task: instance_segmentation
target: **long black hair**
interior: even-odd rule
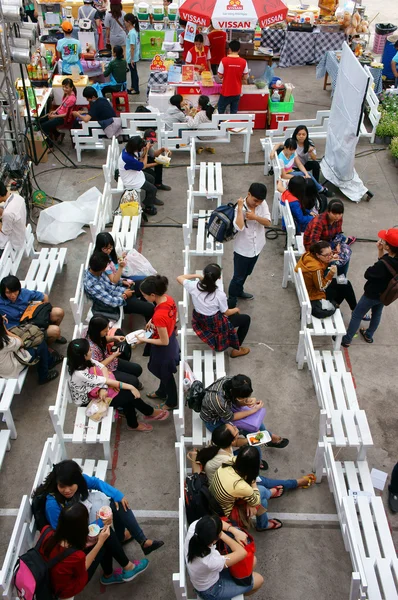
[[[253,392],[251,380],[247,375],[238,374],[226,380],[223,385],[223,390],[225,395],[227,399],[235,403],[237,402],[238,398],[249,398]]]
[[[58,484],[66,486],[77,485],[78,488],[76,493],[79,501],[87,499],[89,493],[86,481],[83,475],[82,470],[78,464],[72,460],[65,460],[55,465],[54,465],[52,470],[47,476],[43,483],[36,488],[32,494],[32,498],[44,495],[46,496],[50,494],[53,495],[59,504],[65,503],[65,497],[58,491]]]
[[[211,121],[215,109],[216,108],[211,105],[209,97],[205,95],[201,95],[199,98],[198,103],[202,110],[204,110],[208,119]]]
[[[52,550],[61,542],[67,542],[70,547],[84,551],[86,547],[88,532],[89,518],[89,514],[85,504],[77,503],[62,509],[59,517],[57,527],[53,535],[43,545],[44,555],[48,558],[51,554]]]
[[[204,268],[203,273],[203,279],[198,282],[197,286],[198,290],[203,292],[207,292],[207,295],[214,294],[217,289],[217,282],[221,276],[221,269],[219,265],[215,263],[211,263]]]
[[[139,153],[145,147],[146,143],[141,137],[142,136],[132,136],[134,137],[130,137],[126,144],[125,149],[128,154],[133,155],[136,153]]]
[[[303,212],[306,204],[306,178],[299,176],[293,176],[288,182],[288,190],[299,202]]]
[[[96,237],[94,252],[102,252],[102,249],[108,246],[112,246],[112,250],[109,255],[112,261],[116,264],[118,263],[117,255],[115,249],[115,244],[113,236],[108,232],[100,232]]]
[[[239,476],[250,485],[254,482],[259,475],[260,467],[260,455],[256,447],[249,446],[242,446],[239,451],[236,457],[236,460],[232,467]],[[229,465],[223,465],[224,467]]]
[[[73,81],[71,78],[66,78],[62,80],[62,86],[66,85],[71,88],[75,96],[77,97],[77,91]]]
[[[139,34],[140,31],[139,21],[137,17],[131,13],[127,13],[124,17],[124,21],[129,22],[135,29]]]
[[[83,338],[79,338],[71,341],[68,345],[67,352],[67,362],[69,374],[72,375],[77,370],[84,370],[89,367],[93,366],[93,362],[86,360],[85,355],[90,351],[90,346],[88,340]]]
[[[309,149],[312,144],[311,139],[310,141],[308,129],[305,125],[300,125],[295,128],[295,129],[292,135],[292,139],[294,139],[298,144],[297,139],[297,134],[302,130],[306,131],[306,136],[307,136],[303,144],[305,154],[306,153],[308,153]]]
[[[305,182],[306,187],[305,196],[305,201],[304,208],[308,210],[312,210],[315,206],[317,201],[318,196],[318,192],[315,183],[312,178],[302,178]]]
[[[102,350],[103,354],[103,358],[105,358],[106,346],[107,345],[106,336],[101,337],[100,333],[109,326],[109,319],[101,315],[96,315],[91,318],[89,323],[87,333],[87,337]]]
[[[222,424],[215,429],[212,434],[212,445],[203,448],[198,451],[197,456],[197,461],[204,467],[208,461],[212,460],[218,453],[220,449],[224,449],[229,448],[232,444],[235,438],[232,432],[228,429],[227,424]]]
[[[169,101],[172,106],[176,106],[182,113],[183,111],[183,109],[181,107],[181,103],[183,100],[183,96],[180,94],[174,94],[169,100]]]
[[[188,562],[192,562],[196,558],[202,558],[209,555],[211,551],[209,546],[217,541],[222,530],[222,521],[218,516],[214,515],[215,516],[205,516],[198,520],[195,527],[195,532],[189,541],[187,557]]]
[[[4,347],[10,343],[10,338],[6,329],[4,321],[4,318],[0,315],[1,316],[0,323],[0,350],[4,349]]]
[[[168,281],[167,277],[156,274],[158,275],[150,276],[146,277],[140,284],[140,291],[149,296],[152,294],[159,296],[163,296],[166,292],[168,288]]]

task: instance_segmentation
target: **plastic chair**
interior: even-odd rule
[[[122,91],[118,92],[112,92],[112,105],[118,117],[122,111],[125,113],[129,112],[129,102],[128,95],[127,91]]]

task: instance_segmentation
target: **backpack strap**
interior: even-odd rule
[[[53,530],[50,525],[46,525],[43,530],[35,546],[35,549],[38,550],[40,549],[42,545],[45,538],[49,532],[53,531]]]
[[[397,273],[389,263],[382,257],[381,259],[391,274],[393,278],[397,275]]]
[[[55,557],[47,562],[47,568],[50,570],[60,562],[65,559],[72,554],[78,551],[77,549],[73,548],[67,548],[62,552],[60,553]]]

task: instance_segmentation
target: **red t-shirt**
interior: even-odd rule
[[[186,56],[189,50],[194,47],[194,42],[186,41],[185,38],[184,32],[183,32],[180,37],[183,43],[182,42],[183,48],[183,58],[182,56],[184,63],[186,60]]]
[[[161,327],[167,329],[168,335],[170,338],[175,329],[177,313],[177,308],[174,299],[166,294],[167,301],[160,304],[155,307],[154,312],[152,319],[152,323],[155,327],[155,330],[153,336],[154,339],[159,339],[159,335],[156,329]]]
[[[64,599],[70,598],[80,593],[84,588],[88,581],[88,575],[85,564],[86,556],[83,551],[78,550],[61,561],[51,569],[50,575],[52,591],[54,592],[55,596]],[[49,531],[39,551],[45,560],[49,560],[56,557],[57,555],[65,550],[61,545],[57,544],[48,557],[44,555],[44,551],[43,547],[48,539],[53,535],[53,531]]]
[[[221,61],[218,70],[219,73],[223,75],[223,78],[221,94],[224,96],[236,96],[241,94],[242,84],[242,78],[243,74],[248,73],[248,68],[246,60],[238,56],[226,56]]]
[[[210,42],[211,60],[211,64],[219,64],[226,55],[226,45],[227,35],[225,31],[219,30],[214,30],[207,34]]]

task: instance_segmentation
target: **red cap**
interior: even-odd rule
[[[387,242],[390,246],[398,247],[398,229],[396,228],[392,228],[387,230],[382,230],[378,232],[378,237],[383,240]]]
[[[154,130],[148,129],[144,132],[144,139],[156,141],[157,140],[156,133]]]

